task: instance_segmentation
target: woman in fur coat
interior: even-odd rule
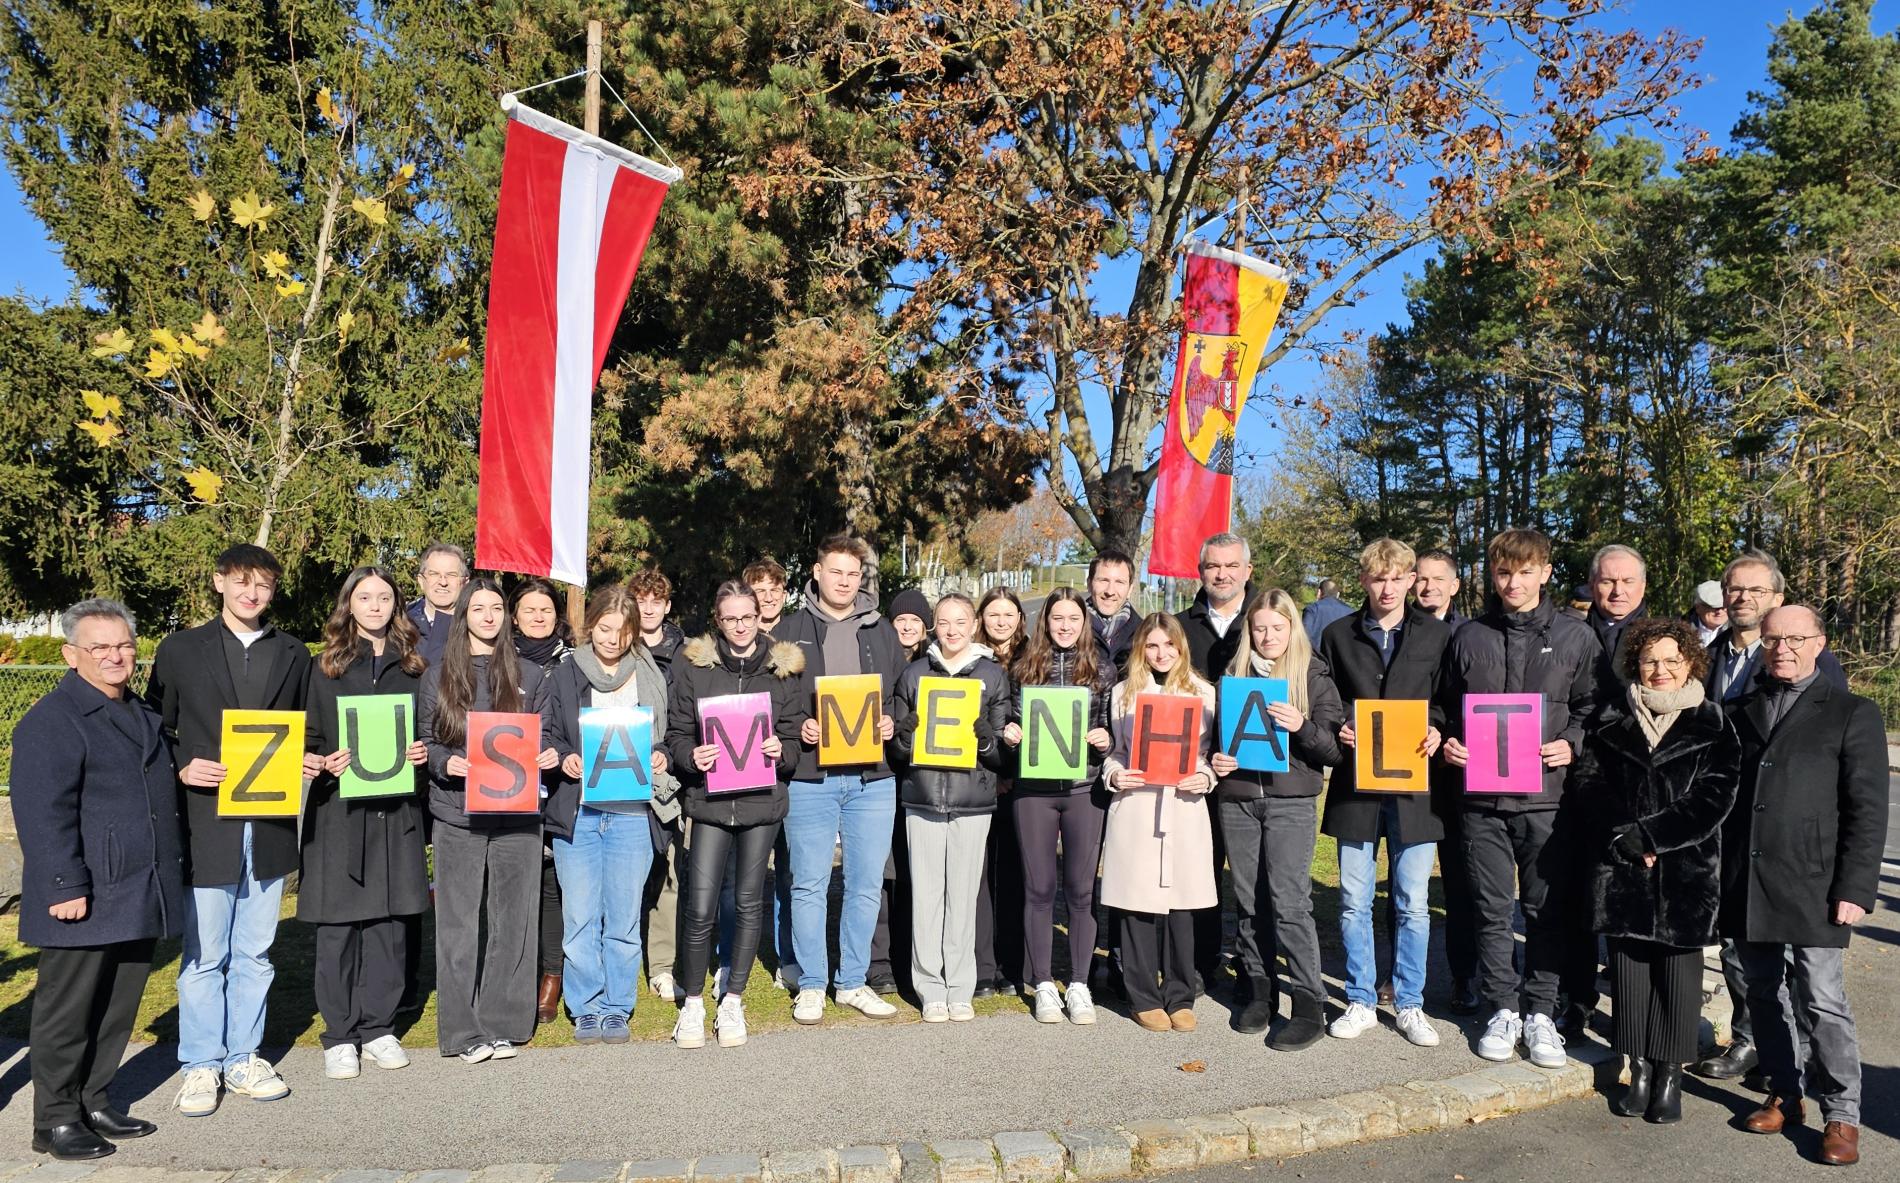
[[[1680,620],[1650,618],[1631,625],[1621,657],[1628,686],[1625,702],[1607,704],[1584,749],[1575,780],[1592,821],[1589,839],[1595,852],[1592,898],[1594,929],[1608,937],[1614,986],[1615,1048],[1630,1057],[1630,1088],[1612,1107],[1620,1114],[1665,1124],[1680,1120],[1682,1065],[1696,1057],[1703,947],[1714,941],[1719,898],[1720,828],[1736,797],[1740,756],[1738,739],[1718,703],[1705,699],[1703,682],[1709,659],[1692,626]]]

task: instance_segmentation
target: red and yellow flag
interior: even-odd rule
[[[1152,575],[1195,577],[1199,550],[1205,537],[1230,529],[1235,441],[1240,414],[1287,291],[1286,272],[1269,262],[1195,241],[1189,244],[1183,295],[1184,325],[1167,415],[1156,492],[1154,536],[1147,568]]]

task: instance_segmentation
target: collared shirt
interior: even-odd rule
[[[1805,677],[1792,682],[1771,681],[1768,693],[1770,728],[1776,727],[1787,712],[1807,689],[1818,677],[1819,671],[1815,670]]]
[[[1388,669],[1396,651],[1404,621],[1402,616],[1388,629],[1381,628],[1370,614],[1361,616],[1361,630],[1372,641],[1379,651],[1383,665]]]
[[[1720,702],[1735,698],[1746,692],[1746,682],[1760,648],[1759,639],[1741,651],[1735,650],[1731,641],[1717,656],[1718,671],[1716,681],[1716,697]]]
[[[1224,639],[1233,623],[1239,616],[1242,606],[1237,601],[1233,612],[1226,614],[1222,614],[1215,609],[1210,602],[1207,608],[1207,619],[1218,637]]]

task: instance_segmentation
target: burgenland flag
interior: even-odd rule
[[[533,110],[510,96],[502,100],[508,123],[491,274],[485,355],[475,564],[481,568],[534,574],[577,585],[585,584],[592,395],[608,346],[664,196],[682,173]]]
[[[1238,420],[1287,290],[1286,272],[1269,262],[1194,241],[1188,245],[1183,294],[1184,325],[1167,414],[1156,491],[1154,533],[1147,570],[1153,575],[1195,577],[1200,544],[1207,536],[1230,529],[1233,467]]]

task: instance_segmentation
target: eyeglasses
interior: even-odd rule
[[[721,616],[717,617],[717,623],[726,627],[736,627],[756,623],[759,618],[757,614],[747,614],[740,616]]]
[[[74,647],[96,661],[102,660],[107,656],[115,654],[134,655],[136,651],[136,644],[132,642],[99,644]]]
[[[1660,669],[1675,671],[1682,669],[1687,663],[1685,658],[1680,657],[1656,659],[1646,658],[1638,659],[1638,668],[1649,670]]]
[[[1775,594],[1774,589],[1766,587],[1733,587],[1725,589],[1725,595],[1731,598],[1752,599],[1762,599]]]
[[[1760,644],[1764,650],[1772,652],[1785,646],[1791,652],[1799,652],[1805,643],[1815,638],[1809,635],[1795,635],[1773,636],[1763,635]]]

